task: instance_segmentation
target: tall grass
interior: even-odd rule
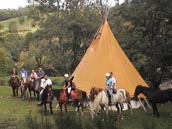
[[[136,109],[133,110],[135,114],[131,115],[129,111],[124,111],[124,120],[116,120],[117,114],[117,112],[113,111],[109,111],[109,117],[108,122],[104,113],[102,113],[96,117],[97,118],[92,119],[90,113],[87,109],[84,109],[84,115],[83,117],[80,113],[77,117],[75,110],[74,112],[74,108],[71,107],[72,112],[68,112],[67,114],[63,113],[60,113],[59,109],[55,108],[56,104],[56,100],[53,104],[53,115],[50,115],[49,111],[48,113],[49,114],[45,116],[43,112],[44,108],[43,107],[39,107],[37,106],[37,102],[34,100],[27,100],[23,101],[20,97],[13,97],[12,94],[11,88],[8,86],[0,86],[0,129],[36,129],[170,129],[172,126],[172,117],[170,117],[170,114],[172,110],[172,106],[171,103],[169,103],[162,105],[163,104],[158,105],[158,107],[161,117],[157,118],[152,115],[152,110],[150,110],[150,109],[145,112],[142,108]],[[55,86],[55,88],[59,88],[57,87]],[[48,104],[47,107],[48,109]]]

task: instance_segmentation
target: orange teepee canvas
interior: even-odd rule
[[[74,76],[74,80],[73,80],[76,84],[77,88],[81,89],[85,91],[86,91],[88,95],[92,86],[96,87],[105,88],[105,79],[106,81],[105,74],[108,72],[112,72],[115,77],[117,82],[116,83],[117,89],[118,89],[122,88],[128,90],[131,96],[135,95],[134,94],[135,87],[140,84],[146,86],[147,86],[146,82],[143,79],[130,61],[127,57],[124,52],[121,48],[118,42],[114,36],[107,21],[105,21],[100,27],[85,54],[76,68],[73,73],[72,76]]]

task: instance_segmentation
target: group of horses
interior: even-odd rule
[[[44,90],[44,94],[42,94],[45,115],[47,111],[46,103],[47,104],[48,102],[50,106],[50,110],[51,114],[53,114],[52,107],[52,103],[54,98],[56,98],[60,108],[60,111],[63,111],[63,105],[66,113],[67,112],[68,112],[67,106],[70,104],[75,105],[73,106],[77,107],[77,112],[81,109],[82,113],[83,112],[84,106],[84,102],[88,103],[88,101],[92,101],[93,105],[89,108],[91,112],[91,116],[93,117],[97,115],[101,110],[106,110],[107,116],[108,118],[108,112],[109,106],[115,106],[118,112],[117,118],[122,119],[123,119],[123,113],[124,103],[126,103],[131,112],[131,114],[133,114],[132,107],[130,103],[131,98],[129,94],[129,92],[124,89],[118,89],[116,93],[114,95],[113,93],[112,101],[111,99],[112,103],[113,104],[109,105],[109,98],[107,93],[104,89],[93,87],[90,90],[89,96],[87,96],[86,92],[82,90],[76,88],[74,91],[71,91],[71,101],[68,101],[68,99],[66,93],[64,89],[54,89],[51,87],[47,86]],[[134,98],[137,98],[139,94],[144,94],[147,98],[150,103],[151,103],[153,110],[153,114],[158,117],[160,116],[158,110],[156,103],[164,103],[170,101],[171,101],[172,104],[172,89],[163,90],[157,89],[153,89],[140,85],[138,85],[135,90],[134,94]],[[34,95],[36,93],[38,98],[39,96],[39,92],[35,85],[33,81],[29,80],[22,84],[22,82],[17,78],[12,78],[9,83],[12,88],[13,94],[13,96],[18,95],[18,90],[19,86],[21,90],[21,94],[24,98],[25,95],[28,90],[31,98],[31,91],[34,91]]]
[[[34,97],[38,100],[39,99],[39,95],[38,82],[32,80],[28,80],[28,78],[25,82],[25,84],[23,79],[20,79],[16,76],[12,77],[14,76],[12,76],[9,81],[9,85],[11,86],[12,90],[13,96],[18,96],[19,94],[19,90],[20,90],[22,98],[25,99],[28,97],[31,98],[32,96],[32,92],[34,93]]]
[[[79,111],[81,107],[81,111],[83,112],[84,105],[84,101],[87,101],[87,95],[85,91],[81,90],[76,88],[76,89],[71,91],[71,101],[68,101],[68,98],[65,89],[53,89],[52,86],[46,86],[42,94],[41,100],[42,98],[42,104],[40,105],[44,105],[44,109],[45,115],[47,111],[47,107],[46,104],[48,103],[49,105],[51,114],[53,114],[52,105],[53,99],[55,98],[57,99],[61,112],[63,109],[63,105],[66,113],[68,111],[67,106],[67,105],[71,104],[76,107],[77,107],[77,111]],[[35,96],[36,100],[40,100],[40,93],[39,84],[37,80],[26,80],[25,82],[17,77],[11,77],[9,81],[9,85],[11,86],[13,94],[13,96],[18,96],[19,94],[18,92],[20,88],[22,98],[24,99],[29,98],[31,99],[32,95],[32,91],[34,94],[34,98]]]

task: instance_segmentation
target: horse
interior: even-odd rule
[[[53,96],[54,98],[53,93],[52,86],[51,85],[47,85],[44,90],[41,97],[42,99],[42,103],[44,106],[44,113],[46,116],[47,112],[47,108],[46,104],[49,103],[50,111],[51,114],[53,114],[52,108]]]
[[[79,89],[75,88],[75,90],[72,90],[71,93],[71,102],[68,101],[66,91],[63,89],[59,89],[53,90],[54,96],[57,100],[60,108],[61,113],[62,111],[62,106],[64,106],[65,110],[65,112],[69,111],[67,109],[67,105],[69,105],[71,103],[75,106],[77,107],[77,112],[79,112],[79,108],[81,107],[81,111],[83,112],[83,102],[87,99],[87,95],[86,92]]]
[[[99,92],[103,90],[104,89],[100,88],[92,87],[90,91],[89,96],[90,100],[92,100],[93,101]]]
[[[18,77],[16,76],[14,77],[12,76],[9,81],[9,84],[12,88],[13,96],[17,96],[16,95],[18,96],[18,89],[20,86],[20,81]]]
[[[26,99],[27,94],[29,91],[30,100],[32,96],[32,90],[34,94],[34,98],[35,96],[36,100],[39,100],[39,89],[38,82],[35,81],[37,80],[29,80],[27,78],[25,84],[23,81],[21,84],[22,93],[23,99]]]
[[[142,94],[146,96],[151,104],[153,109],[153,115],[157,117],[161,116],[160,115],[157,107],[157,103],[165,103],[169,101],[171,101],[172,104],[172,89],[161,90],[157,89],[153,89],[140,85],[138,85],[135,90],[134,95],[134,96],[136,99],[138,95],[142,93]]]
[[[122,89],[118,89],[116,93],[114,94],[113,95],[112,103],[113,104],[109,105],[109,98],[107,93],[108,92],[100,88],[96,88],[94,87],[90,90],[90,94],[89,97],[93,99],[93,108],[91,110],[92,114],[91,114],[93,118],[95,114],[96,116],[99,111],[99,105],[103,110],[104,108],[105,107],[107,114],[108,117],[108,106],[112,106],[115,105],[117,109],[118,113],[118,118],[123,120],[123,103],[127,103],[129,109],[130,109],[132,115],[133,113],[132,108],[130,102],[130,97],[129,92],[125,91],[127,90]]]

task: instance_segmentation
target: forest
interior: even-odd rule
[[[60,76],[66,73],[72,73],[80,61],[90,44],[97,30],[104,18],[105,12],[108,12],[107,18],[114,35],[122,48],[130,60],[145,80],[152,86],[156,84],[159,79],[163,81],[171,79],[172,73],[172,4],[172,0],[126,0],[123,4],[118,4],[118,0],[116,0],[116,5],[112,6],[109,6],[108,0],[64,0],[29,0],[29,6],[15,10],[0,10],[0,76],[8,76],[10,70],[14,67],[18,69],[18,70],[24,67],[29,71],[41,67],[51,76]]]

